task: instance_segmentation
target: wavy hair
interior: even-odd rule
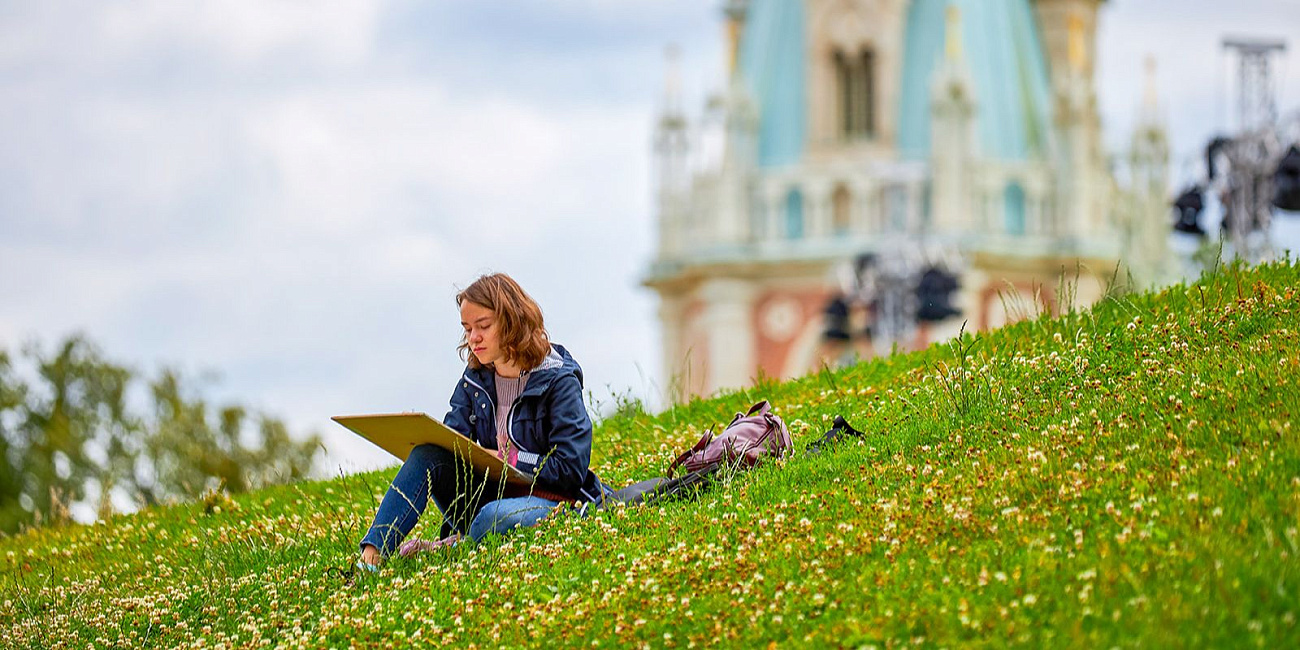
[[[545,329],[542,311],[537,302],[523,290],[518,283],[506,274],[496,273],[482,276],[456,295],[457,308],[467,301],[491,310],[496,318],[497,334],[504,358],[524,370],[532,369],[541,364],[551,349],[548,333]],[[471,352],[467,335],[463,334],[457,350],[471,368],[479,368],[483,366]]]

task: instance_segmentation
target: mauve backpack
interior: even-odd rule
[[[741,469],[752,467],[768,456],[779,458],[788,455],[792,449],[791,437],[783,421],[771,412],[771,405],[765,399],[751,407],[747,413],[737,413],[729,425],[716,437],[711,429],[689,450],[677,458],[670,467],[667,478],[661,477],[642,481],[614,492],[610,502],[630,505],[651,504],[692,493],[691,488],[701,489],[707,486],[713,474],[725,465]],[[679,468],[685,471],[680,476],[672,477]]]
[[[786,456],[792,449],[791,437],[784,422],[771,412],[771,405],[766,399],[753,405],[746,414],[738,413],[720,435],[715,436],[712,430],[706,432],[696,444],[673,462],[668,473],[670,478],[679,467],[689,473],[705,470],[712,471],[724,465],[741,468],[753,467],[766,457],[780,458]]]

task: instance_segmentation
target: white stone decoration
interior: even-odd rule
[[[802,320],[802,314],[799,304],[791,298],[778,298],[766,305],[760,317],[760,321],[763,335],[773,341],[785,343],[790,340],[796,333]]]

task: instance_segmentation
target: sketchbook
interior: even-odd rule
[[[411,413],[335,416],[331,419],[390,453],[404,462],[414,447],[423,444],[433,444],[451,451],[460,459],[468,463],[474,470],[475,476],[485,474],[489,479],[499,480],[504,473],[508,483],[530,485],[534,477],[507,464],[492,451],[481,446],[470,439],[423,413]]]

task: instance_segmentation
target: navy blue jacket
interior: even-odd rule
[[[508,422],[508,436],[518,451],[517,468],[535,475],[539,487],[586,502],[601,500],[602,492],[599,480],[589,468],[593,427],[582,398],[583,378],[582,369],[563,346],[553,344],[552,349],[541,365],[529,372],[524,390],[511,406]],[[489,367],[467,368],[451,397],[450,410],[442,421],[449,427],[471,438],[482,447],[497,449],[495,370]]]

